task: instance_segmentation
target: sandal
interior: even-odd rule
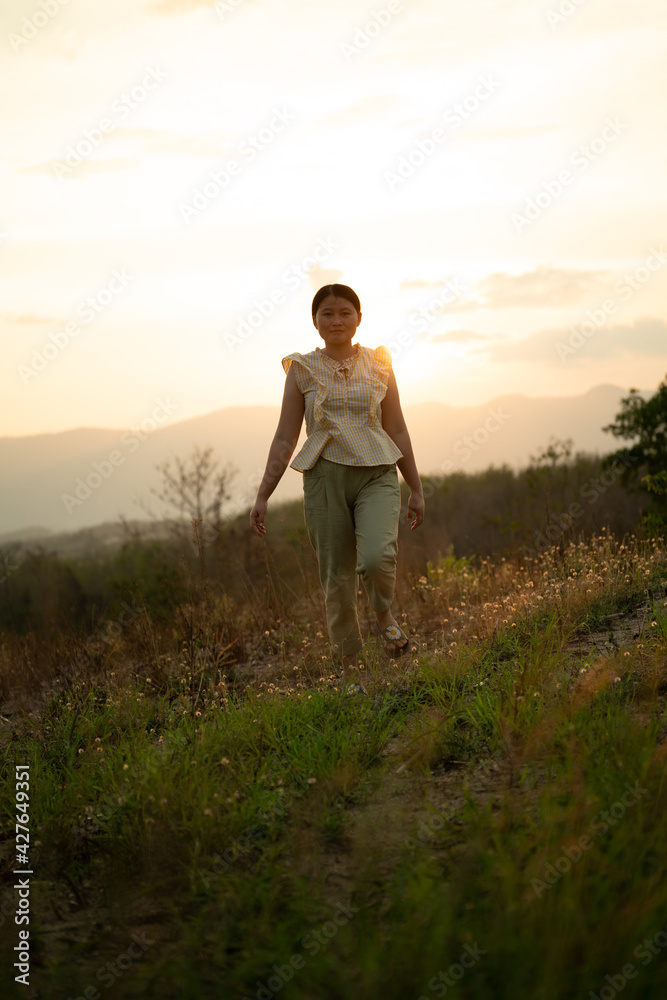
[[[398,656],[402,656],[409,646],[410,640],[401,627],[396,624],[391,624],[382,629],[376,620],[376,627],[379,634],[382,638],[387,648],[391,645],[394,645],[394,651],[389,655]],[[403,646],[395,646],[396,641],[403,638],[407,640]]]

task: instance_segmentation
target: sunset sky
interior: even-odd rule
[[[2,123],[0,243],[1,435],[24,435],[85,426],[134,427],[166,397],[179,421],[230,405],[279,404],[284,382],[281,357],[322,345],[309,316],[314,290],[332,279],[352,285],[362,300],[361,344],[390,346],[403,403],[479,404],[501,394],[573,395],[603,383],[654,390],[667,372],[667,140],[665,120],[667,7],[662,0],[379,0],[375,3],[247,0],[4,0],[0,8]]]

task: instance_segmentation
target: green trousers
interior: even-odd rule
[[[373,466],[350,466],[332,462],[320,457],[314,466],[303,473],[304,517],[309,539],[318,557],[320,582],[324,591],[328,632],[334,655],[352,655],[360,651],[363,645],[357,615],[357,574],[361,575],[373,612],[382,612],[389,608],[393,600],[396,574],[397,540],[401,500],[396,463]]]

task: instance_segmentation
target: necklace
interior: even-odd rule
[[[324,355],[323,356],[329,357],[335,364],[340,365],[346,364],[348,362],[354,360],[358,357],[358,349],[359,345],[355,345],[355,353],[347,358],[340,361],[337,361],[324,352],[320,347],[315,349]]]

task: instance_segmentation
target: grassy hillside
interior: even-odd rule
[[[542,549],[516,537],[502,554],[450,552],[444,527],[420,553],[404,551],[396,608],[412,639],[406,656],[392,660],[373,637],[366,641],[363,674],[369,697],[345,695],[326,640],[321,600],[303,556],[296,510],[275,511],[271,546],[239,548],[247,566],[235,588],[219,584],[222,547],[195,564],[171,562],[164,549],[131,548],[117,555],[114,617],[98,614],[91,632],[86,595],[108,586],[107,563],[68,566],[84,604],[54,603],[41,628],[3,632],[0,649],[3,691],[1,952],[3,996],[281,999],[544,997],[663,997],[667,978],[667,833],[664,778],[667,755],[667,554],[663,538],[614,537],[607,527],[576,541],[572,525]],[[19,841],[16,837],[16,765],[29,766],[30,988],[14,982]],[[159,600],[158,557],[171,602]],[[434,493],[429,504],[434,520],[442,514]],[[550,491],[550,510],[567,501]],[[282,564],[290,545],[295,563]]]
[[[622,464],[605,470],[600,456],[579,455],[566,461],[548,453],[520,473],[504,467],[483,472],[423,479],[428,516],[416,534],[402,520],[399,533],[397,603],[408,609],[416,583],[429,566],[451,551],[458,557],[486,557],[518,552],[527,558],[599,532],[603,526],[618,537],[633,531],[648,503],[646,494],[627,492],[621,485]],[[190,523],[183,524],[180,542],[166,540],[167,526],[157,522],[152,541],[128,523],[108,531],[22,544],[19,539],[0,547],[0,629],[50,637],[43,656],[49,658],[55,633],[93,634],[123,613],[124,605],[138,606],[165,622],[179,616],[178,608],[199,588],[201,561]],[[324,618],[315,558],[305,531],[302,501],[285,504],[269,503],[266,538],[261,541],[249,532],[247,514],[228,522],[221,533],[201,525],[198,536],[204,539],[203,568],[214,592],[225,594],[224,627],[237,643],[233,654],[240,663],[246,661],[246,640],[291,615],[307,626]],[[407,501],[407,489],[403,483],[403,510]]]

